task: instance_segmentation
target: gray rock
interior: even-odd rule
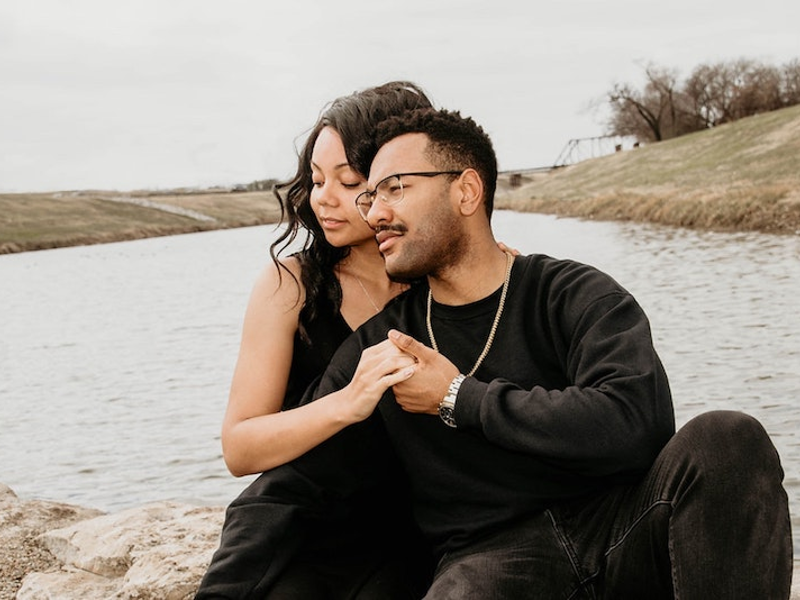
[[[0,485],[0,563],[16,566],[15,570],[3,569],[0,573],[0,600],[110,600],[114,599],[143,600],[187,600],[192,598],[217,546],[224,517],[224,507],[201,507],[171,502],[157,502],[111,514],[53,502],[19,500],[9,488]]]
[[[104,514],[101,511],[62,503],[37,500],[21,501],[8,486],[0,483],[0,600],[13,600],[23,578],[30,573],[54,570],[60,566],[59,561],[38,542],[38,536],[51,529],[63,527]]]
[[[57,573],[26,577],[17,595],[18,600],[53,600],[57,599],[107,600],[118,598],[145,600],[187,600],[192,598],[217,546],[225,511],[218,507],[200,507],[170,502],[158,502],[112,514],[100,516],[66,527],[49,531],[39,536],[39,542],[55,556],[63,566]]]

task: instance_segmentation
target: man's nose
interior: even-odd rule
[[[367,216],[367,221],[370,226],[374,228],[383,223],[389,222],[392,217],[392,212],[391,207],[384,202],[376,198],[370,207]]]

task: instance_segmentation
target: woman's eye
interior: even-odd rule
[[[363,185],[362,182],[358,182],[352,183],[343,182],[342,184],[345,188],[349,189],[353,189],[361,187]]]

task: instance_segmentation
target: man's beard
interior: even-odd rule
[[[414,242],[407,238],[401,252],[386,257],[386,271],[390,278],[407,282],[435,275],[443,269],[456,263],[462,257],[467,240],[463,230],[463,223],[451,214],[440,213],[432,216],[432,220],[416,230]],[[386,229],[401,232],[406,236],[408,229],[403,225],[386,226]]]

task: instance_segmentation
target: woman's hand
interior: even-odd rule
[[[512,256],[519,256],[520,254],[519,250],[508,247],[505,243],[501,242],[498,242],[498,247],[504,252],[506,252],[512,254]]]
[[[416,361],[414,356],[403,351],[388,339],[364,350],[352,380],[343,390],[344,396],[343,400],[347,405],[347,411],[353,422],[363,421],[372,413],[387,389],[410,378],[415,372]]]

